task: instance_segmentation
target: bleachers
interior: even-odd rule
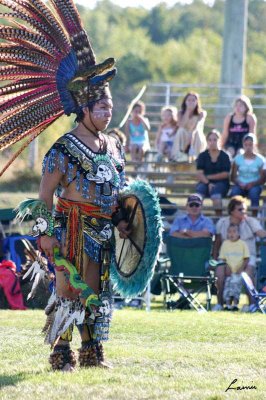
[[[184,162],[180,163],[170,162],[159,162],[148,160],[150,161],[145,161],[140,165],[139,163],[128,161],[126,167],[126,172],[127,178],[132,179],[138,178],[147,180],[155,188],[156,188],[160,196],[169,200],[172,204],[161,204],[162,211],[163,210],[185,211],[186,200],[188,195],[196,191],[197,177],[196,167],[195,163],[188,163]],[[266,214],[266,187],[262,192],[259,209],[248,207],[248,212],[250,215],[254,212],[258,211],[258,216],[263,226],[265,226]],[[205,199],[203,211],[205,215],[211,217],[216,223],[217,216],[210,199]],[[227,205],[229,200],[229,196],[223,200],[223,209],[220,210],[223,216],[227,216]],[[173,214],[164,217],[170,224],[173,220],[174,216]]]

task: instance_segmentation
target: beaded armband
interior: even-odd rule
[[[51,212],[49,211],[45,202],[41,200],[31,199],[26,199],[20,203],[16,209],[17,215],[17,220],[22,222],[27,216],[31,216],[35,220],[35,224],[32,229],[34,238],[35,237],[42,235],[52,236],[54,233],[54,219]]]

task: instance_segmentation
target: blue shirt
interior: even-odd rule
[[[142,122],[141,122],[137,125],[133,124],[133,122],[131,121],[129,121],[129,125],[130,143],[133,144],[140,144],[149,143],[148,131],[147,130]]]
[[[237,167],[237,177],[240,182],[244,184],[245,184],[256,181],[260,178],[260,171],[263,167],[264,163],[265,162],[264,157],[259,154],[257,154],[255,158],[252,160],[246,160],[243,154],[239,154],[235,157],[234,161]]]
[[[184,214],[186,215],[176,217],[171,227],[170,231],[170,235],[173,233],[177,231],[181,231],[185,229],[195,231],[200,231],[205,229],[208,230],[213,236],[215,233],[215,227],[211,219],[201,214],[200,214],[198,218],[193,222],[188,214]]]

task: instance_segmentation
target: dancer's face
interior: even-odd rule
[[[95,103],[93,109],[90,113],[90,117],[91,121],[96,128],[100,131],[101,131],[105,130],[108,126],[110,122],[112,117],[113,103],[111,99],[109,98],[104,98]]]

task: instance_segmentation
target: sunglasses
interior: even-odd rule
[[[246,212],[246,209],[244,208],[238,208],[235,210],[242,212]]]
[[[201,204],[197,203],[193,203],[195,202],[189,204],[189,206],[190,208],[195,207],[197,208],[201,206]]]

